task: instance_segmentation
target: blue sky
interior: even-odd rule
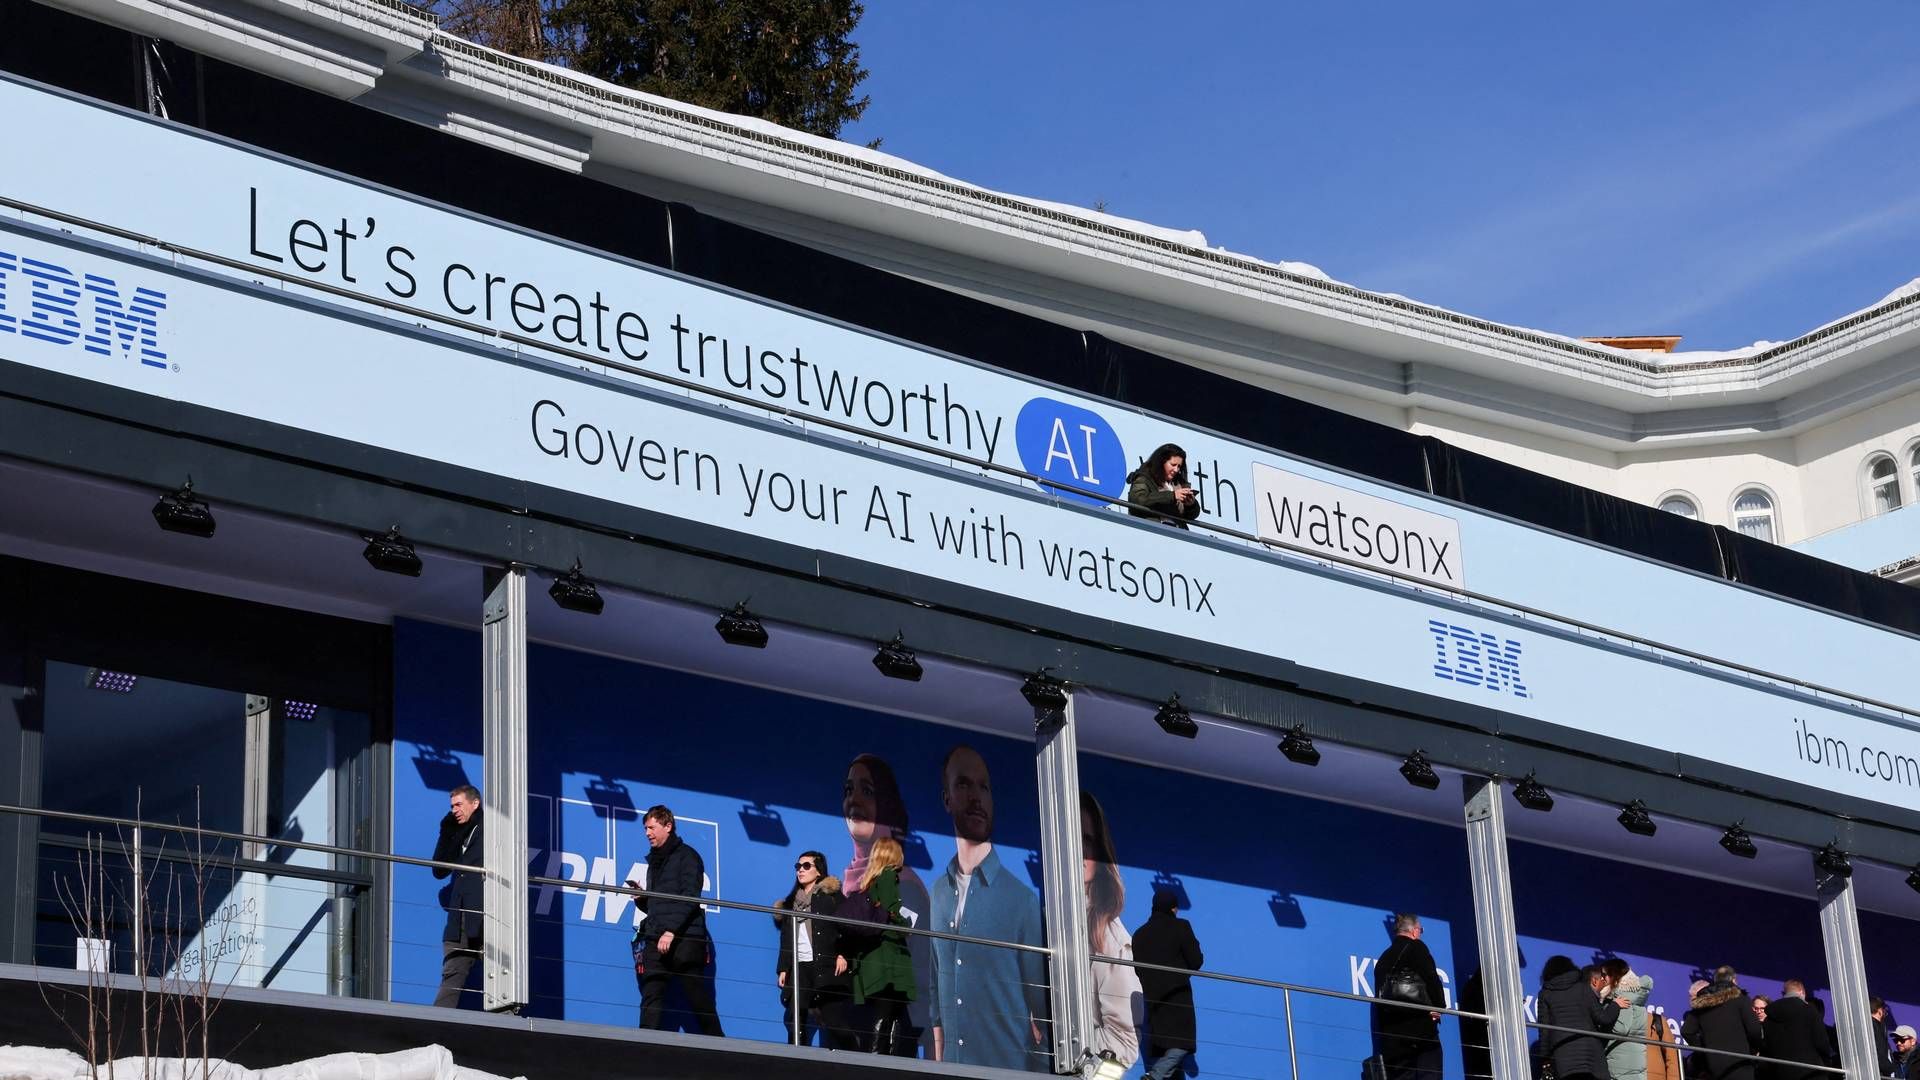
[[[1911,3],[1376,4],[1067,2],[871,0],[858,33],[873,106],[841,136],[860,143],[880,135],[885,150],[985,187],[1085,206],[1103,199],[1112,213],[1206,233],[1210,243],[1258,257],[1313,262],[1338,279],[1506,322],[1572,334],[1683,333],[1682,348],[1717,349],[1791,337],[1872,302],[1920,273],[1920,8]]]

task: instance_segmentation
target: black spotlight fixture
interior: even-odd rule
[[[366,536],[367,546],[362,554],[370,565],[380,571],[414,577],[420,576],[423,565],[413,546],[401,537],[395,524],[382,536]]]
[[[1516,783],[1513,790],[1514,797],[1521,806],[1528,809],[1543,812],[1551,811],[1554,805],[1554,800],[1546,788],[1537,781],[1532,771]]]
[[[1829,843],[1813,855],[1813,861],[1816,872],[1826,878],[1849,879],[1853,871],[1848,854],[1833,843]]]
[[[892,641],[880,645],[872,661],[883,676],[899,680],[917,682],[922,679],[924,672],[913,650],[904,645],[903,634],[897,633]]]
[[[1198,731],[1198,725],[1192,718],[1191,713],[1180,700],[1178,694],[1174,693],[1169,699],[1158,708],[1154,718],[1157,725],[1168,734],[1189,739],[1196,738]]]
[[[599,615],[604,610],[604,599],[600,596],[594,583],[584,575],[580,561],[576,559],[574,566],[566,573],[556,578],[549,590],[549,594],[556,604],[563,609],[593,615]]]
[[[1440,784],[1440,779],[1423,750],[1416,750],[1405,759],[1398,770],[1410,785],[1428,790],[1436,790]]]
[[[193,494],[193,483],[189,475],[184,486],[177,491],[161,495],[152,512],[157,523],[163,530],[209,539],[215,532],[216,524],[208,504]]]
[[[1622,809],[1617,819],[1622,826],[1630,833],[1642,836],[1654,836],[1657,831],[1657,825],[1651,817],[1647,807],[1642,800],[1635,799]]]
[[[1727,829],[1719,841],[1720,846],[1729,853],[1737,857],[1752,859],[1757,856],[1757,848],[1748,832],[1738,822]]]
[[[1303,724],[1296,723],[1284,736],[1278,746],[1283,755],[1292,762],[1306,766],[1317,766],[1321,760],[1321,755],[1315,746],[1311,737],[1305,730]]]
[[[738,646],[763,649],[767,646],[769,635],[760,620],[750,613],[743,600],[721,616],[715,625],[716,631],[726,643]]]
[[[1054,712],[1063,711],[1068,705],[1068,683],[1049,674],[1051,667],[1043,667],[1029,676],[1023,683],[1020,692],[1027,702],[1037,710]]]
[[[1906,884],[1916,892],[1920,892],[1920,864],[1917,864],[1909,873],[1906,878]]]

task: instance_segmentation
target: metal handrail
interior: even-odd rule
[[[1131,502],[948,449],[933,449],[904,438],[754,398],[580,350],[419,307],[309,279],[0,195],[0,206],[98,232],[166,252],[407,316],[454,327],[478,336],[538,350],[589,365],[616,370],[647,381],[813,425],[1030,482],[1042,488],[1071,488],[1076,494],[1116,508],[1139,509]],[[1753,677],[1887,710],[1920,723],[1920,707],[1902,705],[1626,632],[1455,585],[1434,582],[1325,551],[1195,519],[1187,525],[1319,564],[1333,564],[1391,581],[1414,592],[1438,592],[1711,665]]]
[[[159,862],[190,863],[199,858],[230,870],[365,889],[373,887],[374,881],[371,873],[360,873],[253,858],[223,856],[215,852],[197,853],[184,849],[141,847],[117,839],[100,847],[130,857],[137,849],[141,856]],[[42,831],[37,838],[40,844],[74,851],[94,850],[92,838]]]
[[[1113,964],[1177,975],[1205,978],[1290,992],[1297,992],[1376,1005],[1402,1008],[1478,1020],[1492,1020],[1491,1015],[1440,1006],[1403,1002],[1300,984],[1200,969],[1189,969],[1140,961],[1133,959],[1094,954],[1091,962]]]
[[[328,854],[460,872],[483,869],[474,865],[444,862],[391,853],[383,853],[305,841],[286,840],[175,823],[159,822],[0,803],[0,813],[55,818],[132,829],[150,829],[251,844],[288,847]]]
[[[1702,1053],[1763,1063],[1789,1066],[1796,1070],[1815,1071],[1840,1076],[1846,1076],[1845,1069],[1829,1066],[1817,1065],[1766,1056],[1758,1053],[1745,1053],[1708,1047],[1676,1040],[1659,1040],[1635,1035],[1580,1029],[1526,1020],[1525,1026],[1532,1029],[1586,1036],[1611,1042],[1633,1042],[1649,1045],[1672,1047],[1676,1053]]]
[[[888,925],[883,928],[872,922],[813,912],[799,912],[792,909],[717,898],[691,897],[678,893],[667,893],[595,882],[576,881],[531,875],[528,882],[533,885],[587,889],[622,894],[640,898],[665,898],[725,908],[766,914],[775,918],[794,918],[892,932],[896,931],[910,935],[996,947],[1050,956],[1056,951],[1048,946],[1037,946],[908,926]]]

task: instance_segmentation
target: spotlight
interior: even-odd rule
[[[282,701],[282,712],[284,717],[291,720],[309,722],[316,718],[318,707],[317,703],[290,700]]]
[[[1031,675],[1024,681],[1020,692],[1029,704],[1037,710],[1056,712],[1062,711],[1068,706],[1070,684],[1049,674],[1050,667],[1043,667]]]
[[[1192,718],[1190,712],[1180,701],[1176,692],[1157,709],[1154,719],[1157,725],[1168,734],[1189,739],[1196,738],[1198,731],[1198,725]]]
[[[1535,778],[1533,772],[1529,774],[1514,785],[1513,794],[1517,802],[1524,808],[1544,812],[1551,811],[1554,805],[1554,800],[1548,791]]]
[[[722,614],[716,624],[716,630],[724,641],[732,645],[755,648],[765,648],[769,639],[768,633],[761,622],[749,612],[743,601],[729,611]]]
[[[1909,887],[1917,892],[1920,892],[1920,864],[1917,864],[1909,873],[1906,878],[1906,883]]]
[[[367,544],[363,554],[367,562],[377,570],[414,577],[420,576],[423,565],[413,546],[401,537],[395,524],[384,536],[366,536]]]
[[[193,485],[190,475],[184,486],[176,492],[163,494],[153,508],[153,517],[163,530],[209,539],[215,533],[216,523],[207,504],[193,494]]]
[[[134,690],[137,680],[137,675],[97,668],[91,668],[88,673],[87,684],[91,689],[117,693],[128,693]]]
[[[1398,772],[1413,786],[1429,790],[1436,790],[1439,786],[1440,780],[1423,750],[1416,750],[1405,759]]]
[[[1317,766],[1321,760],[1321,755],[1315,746],[1311,737],[1305,732],[1303,724],[1298,723],[1287,732],[1279,744],[1279,748],[1283,755],[1296,764],[1308,766]]]
[[[1085,1051],[1089,1059],[1084,1075],[1091,1080],[1122,1080],[1127,1074],[1127,1069],[1119,1063],[1112,1051],[1104,1051],[1096,1057],[1090,1051]]]
[[[1757,856],[1757,848],[1751,837],[1740,823],[1736,823],[1727,829],[1719,841],[1720,846],[1731,854],[1741,858],[1752,859]]]
[[[1842,879],[1850,878],[1853,870],[1847,852],[1840,850],[1834,843],[1829,843],[1813,855],[1815,871],[1824,877]]]
[[[594,583],[583,574],[581,562],[577,558],[574,566],[566,573],[556,578],[549,590],[549,594],[556,604],[563,609],[592,615],[599,615],[604,610],[604,599],[600,596]]]
[[[1636,835],[1647,836],[1655,836],[1658,827],[1651,817],[1646,806],[1642,800],[1636,799],[1622,809],[1617,819],[1626,830]]]
[[[881,674],[889,678],[919,682],[925,673],[914,652],[904,644],[903,635],[898,633],[891,642],[880,645],[872,661]]]

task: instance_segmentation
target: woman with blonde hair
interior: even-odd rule
[[[901,912],[900,879],[905,854],[898,840],[889,835],[873,840],[862,877],[854,891],[847,894],[838,914],[870,924],[864,928],[845,927],[840,958],[852,976],[852,997],[857,1006],[873,1002],[874,1014],[870,1051],[885,1055],[900,1053],[905,1049],[895,1043],[912,1038],[907,1004],[915,999],[915,974],[905,932],[892,928],[909,925]]]

